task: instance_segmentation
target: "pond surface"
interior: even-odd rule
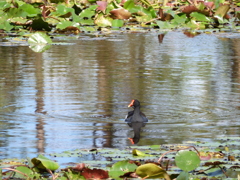
[[[124,147],[132,145],[128,139],[133,136],[133,130],[124,121],[125,115],[132,109],[127,107],[132,99],[140,99],[143,111],[150,121],[142,128],[140,142],[136,145],[148,145],[157,144],[180,143],[187,141],[213,141],[217,138],[240,136],[240,34],[203,34],[193,37],[189,37],[182,32],[150,33],[126,33],[112,34],[102,37],[91,37],[82,35],[69,37],[65,42],[75,43],[72,45],[54,45],[48,50],[43,53],[35,53],[27,46],[0,46],[0,145],[0,158],[17,158],[36,157],[38,153],[48,153],[85,148],[104,147]],[[60,41],[57,37],[54,41]]]

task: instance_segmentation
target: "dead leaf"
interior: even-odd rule
[[[227,13],[229,11],[230,7],[230,5],[226,4],[227,5],[223,5],[218,8],[215,13],[215,16],[219,16],[223,18]]]
[[[188,14],[188,15],[192,13],[193,12],[197,12],[198,10],[194,5],[191,5],[183,7],[182,12]]]
[[[95,169],[84,168],[82,172],[81,173],[82,177],[83,175],[85,179],[105,179],[109,178],[108,171],[102,170],[103,169],[99,169],[93,168]]]
[[[114,9],[110,11],[110,12],[112,16],[112,18],[117,19],[129,19],[131,17],[131,13],[127,10],[123,8],[117,8],[119,9]]]

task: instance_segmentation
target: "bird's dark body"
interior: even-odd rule
[[[127,123],[134,122],[148,122],[148,120],[144,113],[143,114],[140,110],[140,103],[139,101],[135,99],[136,100],[132,100],[132,101],[129,105],[128,107],[133,107],[134,109],[133,111],[129,111],[126,117],[125,118],[125,122],[129,122]]]

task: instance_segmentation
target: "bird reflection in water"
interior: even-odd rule
[[[132,100],[128,107],[133,107],[134,110],[129,112],[125,119],[125,122],[127,122],[129,126],[129,127],[133,128],[134,133],[134,137],[128,139],[130,140],[132,144],[137,144],[139,142],[140,138],[140,136],[141,128],[145,126],[148,121],[148,120],[145,115],[145,114],[140,111],[140,103],[137,99],[133,99],[135,100]]]

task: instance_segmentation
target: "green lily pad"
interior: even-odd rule
[[[112,22],[112,27],[122,27],[124,25],[124,21],[119,19],[114,19]]]
[[[0,29],[2,29],[8,32],[12,29],[13,29],[14,25],[13,27],[8,21],[5,21],[0,24]]]
[[[97,26],[104,27],[112,26],[112,21],[113,19],[109,17],[104,17],[104,15],[100,15],[95,19],[95,23]]]
[[[132,152],[133,155],[136,156],[151,156],[153,155],[146,154],[141,151],[137,150],[138,149],[133,149]]]
[[[66,28],[70,26],[77,27],[79,28],[79,23],[68,21],[62,21],[61,23],[60,21],[56,27],[57,29],[61,29],[61,30]]]
[[[137,165],[133,163],[131,163],[127,160],[123,160],[125,161],[120,161],[114,164],[111,168],[109,172],[109,176],[113,178],[120,178],[118,177],[128,172],[134,172],[137,167]]]
[[[182,171],[177,178],[177,180],[188,180],[189,178],[189,173],[185,171]]]
[[[91,19],[94,15],[95,17],[95,9],[96,9],[98,5],[92,5],[88,8],[83,10],[79,15],[80,18],[88,18]]]
[[[34,8],[32,5],[28,4],[24,4],[19,8],[22,9],[26,14],[27,12],[27,16],[32,17],[34,17],[38,15],[39,13],[40,15],[40,9]]]
[[[193,12],[189,15],[193,18],[195,18],[196,21],[203,21],[210,22],[211,21],[209,17],[205,16],[206,15],[197,12]]]
[[[151,163],[147,163],[147,164],[142,165],[137,168],[136,170],[136,174],[143,178],[164,178],[168,180],[170,180],[170,178],[167,173],[167,172],[160,167],[155,164]]]
[[[20,173],[16,173],[16,176],[14,177],[18,178],[22,178],[27,179],[27,177],[30,177],[33,173],[33,171],[27,167],[23,166],[20,166],[15,169],[20,172],[22,172]],[[20,174],[22,173],[23,173],[24,174]]]
[[[176,155],[175,160],[177,166],[181,169],[185,171],[191,171],[197,168],[198,166],[199,168],[200,163],[200,159],[198,155],[196,155],[198,154],[192,151],[188,151],[182,150],[183,151],[179,151]]]
[[[40,154],[37,158],[33,158],[31,161],[35,166],[36,167],[39,169],[44,170],[48,169],[53,171],[58,169],[59,167],[58,163],[55,162],[51,160]]]
[[[30,46],[29,47],[35,52],[43,52],[51,47],[52,41],[50,37],[44,33],[40,32],[36,32],[38,33],[35,33],[29,37],[28,42]]]
[[[46,34],[41,32],[37,32],[33,34],[29,37],[28,42],[30,44],[51,44],[52,42],[51,38]]]

